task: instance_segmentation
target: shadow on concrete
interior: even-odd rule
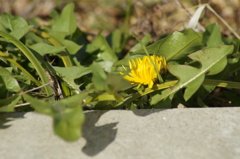
[[[83,133],[83,137],[85,138],[87,143],[85,145],[82,149],[82,152],[89,156],[94,156],[98,154],[98,153],[102,151],[111,143],[115,140],[117,132],[116,125],[117,127],[118,122],[106,124],[101,126],[95,126],[95,125],[102,115],[108,111],[93,111],[91,112],[86,112],[85,115],[85,122],[82,129]]]
[[[168,110],[166,109],[135,109],[137,110],[132,110],[132,111],[135,115],[144,117],[145,116],[149,115],[153,113],[157,113],[161,111]]]
[[[0,129],[5,129],[11,126],[11,125],[8,124],[8,122],[12,121],[18,118],[24,118],[24,116],[25,112],[20,112],[18,113],[0,113]]]

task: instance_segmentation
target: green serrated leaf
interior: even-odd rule
[[[61,34],[58,33],[60,32],[57,32],[51,31],[49,34],[45,32],[37,31],[35,29],[35,32],[39,34],[43,37],[47,39],[52,45],[53,43],[53,46],[60,47],[64,47],[66,48],[66,46],[65,46],[60,42],[64,41],[64,39],[65,35]],[[68,67],[73,66],[69,54],[65,49],[64,51],[59,54],[62,59],[62,60],[64,64],[64,66]]]
[[[61,42],[66,48],[68,52],[72,55],[76,54],[82,47],[82,45],[78,45],[78,44],[72,41],[68,40],[61,40]]]
[[[125,90],[131,87],[132,87],[132,86],[129,81],[125,80],[122,75],[119,74],[121,73],[110,73],[107,78],[105,82],[106,82],[106,83],[113,92],[117,92],[121,90]]]
[[[18,82],[11,74],[8,70],[0,66],[0,77],[3,81],[7,90],[10,92],[19,92],[21,89],[18,83]]]
[[[60,14],[59,20],[58,18],[52,26],[52,30],[64,33],[66,33],[66,35],[70,35],[73,34],[77,27],[76,16],[75,18],[74,9],[74,5],[75,4],[71,3],[67,5],[66,5],[62,11],[61,16]]]
[[[117,29],[115,30],[114,30],[111,36],[111,44],[112,48],[114,51],[115,52],[119,52],[121,50],[122,34],[121,30]]]
[[[163,39],[162,39],[147,47],[147,51],[151,54],[157,54],[155,55],[166,57],[167,61],[172,60],[178,60],[187,54],[191,53],[202,47],[202,39],[201,34],[198,33],[193,31],[192,29],[189,29],[181,32],[177,32],[177,31]],[[144,53],[144,50],[140,50],[135,52],[132,54],[137,54]]]
[[[216,24],[213,24],[209,25],[206,29],[206,30],[203,35],[203,43],[207,45],[209,47],[216,47],[220,45],[221,43],[222,45],[222,41],[221,32],[219,26]]]
[[[4,32],[9,33],[13,36],[18,39],[22,38],[25,34],[29,32],[29,30],[34,26],[28,26],[27,22],[22,17],[14,16],[11,15],[7,13],[4,13],[0,18],[0,30]]]
[[[118,60],[118,59],[116,55],[112,49],[109,45],[106,40],[102,35],[98,35],[91,44],[87,45],[86,51],[89,53],[93,53],[97,51],[98,53],[97,58],[99,59],[95,60],[101,65],[101,67],[105,69],[105,71],[110,72],[111,70],[111,66],[114,65],[112,64]]]
[[[208,73],[208,75],[212,75],[220,72],[222,70],[218,69],[216,71],[216,65],[221,68],[223,69],[226,65],[225,60],[227,60],[226,56],[233,51],[233,47],[231,46],[221,45],[223,46],[221,46],[217,48],[207,48],[203,50],[197,52],[190,55],[188,56],[194,60],[198,61],[202,64],[200,68],[195,68],[191,66],[183,65],[168,65],[169,72],[175,76],[179,79],[179,82],[174,86],[161,92],[162,93],[155,96],[151,99],[151,104],[154,104],[169,96],[173,96],[176,92],[182,88],[186,88],[184,96],[184,99],[187,100],[195,93],[202,83],[204,79],[206,73]]]
[[[106,82],[107,76],[105,72],[102,67],[99,67],[101,66],[97,63],[93,63],[91,66],[93,76],[92,79],[94,85],[96,89],[100,91],[102,90],[106,90],[107,87]]]
[[[17,16],[13,16],[7,13],[5,13],[1,15],[0,20],[0,24],[8,30],[13,31],[19,28],[23,28],[27,26],[28,25],[25,19],[21,17]]]
[[[91,69],[87,67],[80,66],[78,67],[75,66],[71,67],[53,67],[56,72],[57,72],[59,77],[64,81],[65,81],[68,86],[73,89],[78,93],[80,93],[79,86],[79,85],[74,82],[74,80],[83,76],[87,74],[91,73]]]
[[[198,69],[190,66],[180,65],[170,65],[169,68],[170,72],[178,78],[181,79],[178,84],[181,87],[187,87],[184,94],[184,99],[187,100],[195,93],[202,83],[204,79],[205,75],[205,74],[200,72],[202,71]]]
[[[231,53],[232,53],[233,49],[233,46],[231,46],[221,45],[221,46],[214,48],[210,48],[201,50],[189,55],[190,58],[201,63],[202,67],[201,68],[204,72],[208,71],[207,75],[213,75],[218,73],[222,71],[225,67],[227,63],[227,59],[226,56]]]
[[[12,35],[18,39],[20,39],[26,34],[30,31],[31,27],[32,29],[33,27],[31,24],[30,26],[26,26],[21,28],[18,28],[14,30],[10,33]]]
[[[43,56],[47,54],[53,54],[58,53],[65,50],[65,47],[61,46],[54,46],[43,43],[39,43],[35,44],[29,47],[31,48],[31,49],[39,53],[39,54]]]

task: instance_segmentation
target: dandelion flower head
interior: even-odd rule
[[[125,75],[122,77],[131,82],[131,84],[138,84],[137,88],[138,88],[142,85],[148,85],[148,88],[152,88],[155,81],[157,80],[158,76],[156,70],[160,72],[158,73],[165,73],[167,69],[166,66],[166,60],[164,57],[154,56],[156,55],[152,55],[150,56],[151,60],[151,62],[148,56],[143,56],[143,58],[139,58],[128,61],[130,70],[127,75],[121,72],[122,75]],[[127,70],[123,65],[124,70],[126,70],[127,72]],[[156,69],[154,68],[153,64],[156,66]]]

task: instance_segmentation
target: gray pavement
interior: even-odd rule
[[[52,133],[52,122],[50,117],[32,112],[28,113],[22,113],[0,114],[0,158],[3,159],[240,159],[240,108],[184,108],[182,109],[154,110],[144,110],[128,111],[120,110],[102,111],[94,111],[86,112],[86,121],[83,127],[83,138],[75,142],[69,143],[64,141]]]

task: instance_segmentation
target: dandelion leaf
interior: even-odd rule
[[[192,59],[192,60],[197,61],[201,64],[200,68],[196,68],[188,65],[173,65],[173,64],[168,66],[168,69],[171,74],[175,76],[179,79],[179,82],[174,86],[169,88],[154,96],[153,97],[151,101],[151,104],[155,104],[169,96],[171,97],[179,90],[183,88],[185,88],[184,99],[187,100],[196,92],[201,85],[204,79],[206,74],[209,75],[213,75],[218,73],[222,71],[226,65],[227,63],[227,57],[225,57],[233,51],[233,46],[222,45],[221,46],[213,48],[207,48],[196,52],[188,56]]]
[[[26,35],[33,26],[32,25],[28,25],[25,19],[21,17],[17,16],[13,16],[7,13],[5,13],[0,16],[0,30],[6,33],[10,33],[13,36],[18,39],[20,39],[25,35]]]
[[[107,77],[106,73],[103,68],[101,68],[100,64],[96,63],[93,63],[91,66],[93,77],[92,76],[92,81],[94,85],[94,86],[96,89],[97,90],[101,91],[106,89],[107,88],[106,81]]]
[[[206,29],[206,30],[203,35],[203,43],[209,47],[215,47],[219,46],[222,42],[221,32],[219,26],[216,24],[213,24],[209,25]]]
[[[0,86],[2,82],[5,86],[5,89],[10,92],[17,92],[21,90],[20,86],[19,86],[18,82],[12,75],[8,70],[2,67],[0,67]],[[0,91],[4,92],[3,90]]]
[[[195,51],[202,47],[202,38],[201,34],[198,33],[193,31],[192,29],[190,29],[180,32],[177,31],[170,35],[158,41],[153,44],[148,46],[147,49],[150,54],[157,54],[155,55],[166,57],[167,61],[172,60],[178,60],[185,56],[186,55]],[[135,54],[144,53],[144,50],[139,50],[135,52],[133,53]]]
[[[56,71],[58,76],[71,88],[73,89],[78,93],[80,92],[79,87],[81,85],[76,84],[75,81],[77,79],[81,77],[90,73],[91,73],[91,69],[88,67],[78,66],[80,67],[73,66],[71,67],[53,67],[55,71]]]
[[[60,52],[65,50],[65,47],[61,46],[53,46],[48,44],[42,43],[38,43],[36,44],[35,44],[29,47],[31,48],[31,49],[37,52],[43,56],[47,54],[53,54],[60,53]]]
[[[98,35],[93,41],[92,43],[87,45],[86,50],[89,54],[91,54],[97,57],[93,60],[96,61],[97,61],[98,64],[108,72],[111,72],[111,67],[115,61],[116,62],[118,60],[117,56],[113,50],[109,45],[105,38],[101,35]],[[96,52],[98,55],[96,56]]]
[[[61,14],[58,18],[54,19],[56,20],[54,24],[53,22],[52,29],[52,30],[63,33],[64,34],[69,35],[73,34],[77,27],[77,23],[76,18],[74,12],[74,5],[75,4],[71,3],[67,5],[66,5],[63,10]]]

